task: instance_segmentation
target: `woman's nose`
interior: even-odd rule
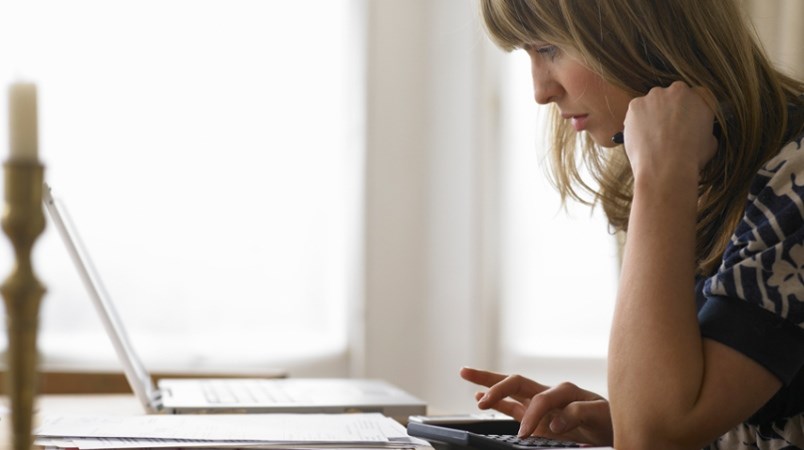
[[[533,81],[534,99],[538,104],[543,105],[556,101],[556,98],[561,94],[561,86],[553,79],[546,74],[539,74],[534,71],[533,76]]]
[[[560,83],[553,77],[549,68],[544,66],[538,59],[532,58],[531,74],[533,83],[534,99],[538,104],[543,105],[556,101],[556,98],[561,94],[562,90]]]

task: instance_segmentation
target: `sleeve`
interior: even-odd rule
[[[734,233],[716,274],[706,280],[704,287],[705,304],[699,312],[699,319],[702,335],[731,347],[760,363],[787,385],[804,365],[804,150],[800,136],[785,147],[759,171],[751,186],[744,216]]]

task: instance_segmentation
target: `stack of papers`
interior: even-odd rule
[[[55,449],[63,448],[84,449],[171,448],[214,448],[294,449],[341,448],[412,449],[431,446],[425,441],[410,437],[401,424],[380,414],[254,414],[111,416],[44,416],[35,432],[35,445]]]

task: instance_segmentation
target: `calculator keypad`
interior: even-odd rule
[[[560,441],[543,437],[533,436],[521,438],[515,435],[485,435],[489,438],[509,444],[518,446],[539,448],[562,447],[580,447],[582,446],[574,442]]]

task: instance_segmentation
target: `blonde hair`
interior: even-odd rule
[[[723,125],[719,150],[703,171],[699,188],[696,256],[700,273],[709,273],[719,264],[732,232],[741,219],[750,182],[761,165],[775,154],[792,133],[801,131],[802,123],[789,124],[788,111],[792,103],[801,108],[804,83],[777,72],[766,57],[736,0],[481,0],[481,11],[488,33],[498,46],[508,51],[524,47],[537,41],[577,50],[587,66],[609,82],[636,96],[644,95],[654,86],[668,86],[679,79],[692,86],[704,86],[712,92],[720,105],[715,118]],[[550,174],[564,201],[571,198],[590,205],[601,204],[613,229],[626,231],[633,192],[633,176],[623,148],[601,150],[588,136],[580,142],[576,133],[554,108]],[[590,184],[581,174],[581,165],[585,165],[595,182]]]

